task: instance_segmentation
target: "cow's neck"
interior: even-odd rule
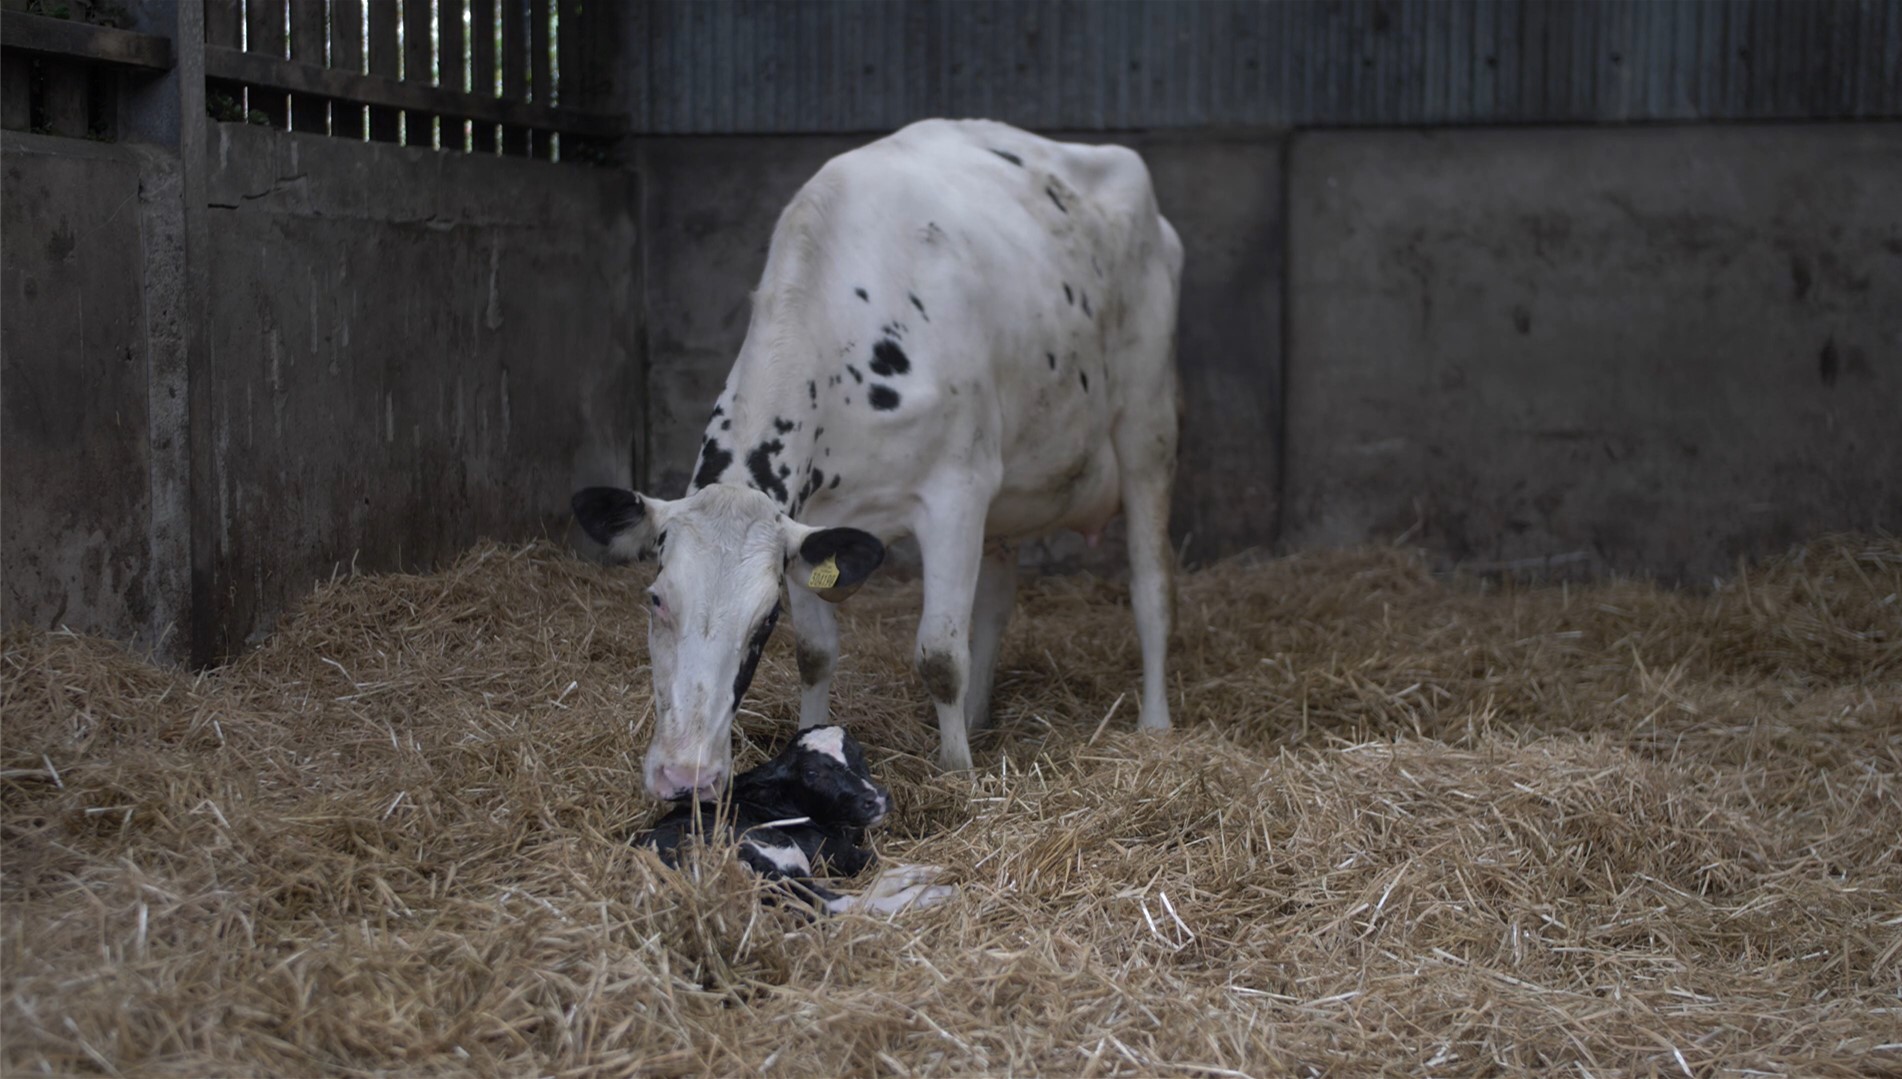
[[[693,490],[717,482],[751,487],[769,496],[795,515],[812,492],[812,475],[817,416],[803,397],[794,402],[786,395],[761,394],[757,401],[748,392],[735,393],[731,386],[716,405],[705,432],[692,485]]]

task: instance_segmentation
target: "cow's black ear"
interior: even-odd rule
[[[607,548],[612,555],[625,561],[649,556],[648,539],[653,531],[652,515],[648,513],[647,500],[634,492],[612,487],[589,487],[576,492],[571,499],[571,506],[578,524],[591,539]]]
[[[847,599],[882,563],[886,548],[878,538],[864,531],[847,527],[818,529],[803,538],[793,566],[798,582],[822,598],[835,603]]]

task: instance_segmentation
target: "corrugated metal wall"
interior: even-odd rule
[[[1277,3],[1198,0],[650,0],[633,11],[631,108],[638,131],[653,133],[879,132],[923,116],[984,116],[1034,128],[1081,130],[1902,117],[1902,0],[1286,0]]]

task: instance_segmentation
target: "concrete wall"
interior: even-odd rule
[[[1155,135],[1091,139],[1125,143],[1145,154],[1163,211],[1180,232],[1188,253],[1178,339],[1185,405],[1193,420],[1184,432],[1173,530],[1195,560],[1271,543],[1275,533],[1280,384],[1281,144],[1276,138]],[[643,139],[636,161],[643,180],[649,345],[647,450],[640,470],[650,490],[670,498],[684,491],[708,413],[745,335],[749,293],[757,283],[776,216],[793,194],[827,159],[871,140],[867,137],[786,137]],[[1057,537],[1025,551],[1027,562],[1052,567],[1120,565],[1120,544],[1114,534],[1101,549],[1088,553],[1076,536]]]
[[[484,537],[566,536],[568,495],[579,484],[629,481],[640,415],[637,187],[630,171],[409,150],[225,124],[212,126],[204,167],[203,348],[187,377],[181,365],[179,157],[162,149],[6,133],[3,314],[0,324],[0,455],[4,455],[0,539],[4,624],[53,625],[151,644],[169,633],[172,655],[195,620],[200,655],[229,654],[338,566],[374,570],[430,566]]]
[[[629,172],[414,150],[220,123],[212,131],[208,194],[211,243],[209,372],[215,463],[211,480],[214,598],[229,649],[338,565],[375,569],[424,567],[456,554],[477,538],[567,534],[567,498],[577,484],[628,481],[639,413],[635,191]]]
[[[176,495],[185,471],[181,388],[169,370],[166,339],[176,283],[176,208],[155,194],[177,186],[177,160],[160,151],[7,131],[0,139],[5,196],[0,202],[0,264],[0,586],[0,623],[53,628],[62,625],[154,645],[182,619],[187,589],[186,523]]]
[[[1301,134],[1292,143],[1290,183],[1290,341],[1285,545],[1298,548],[1408,537],[1449,561],[1499,562],[1555,556],[1600,568],[1700,577],[1828,529],[1902,528],[1902,124]]]

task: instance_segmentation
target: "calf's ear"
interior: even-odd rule
[[[611,559],[622,562],[648,559],[654,556],[654,540],[659,528],[658,512],[665,504],[624,489],[609,487],[589,487],[576,492],[571,499],[571,507],[578,524],[589,537],[606,548]]]
[[[883,561],[886,547],[871,533],[848,527],[808,529],[794,523],[788,530],[788,579],[832,603],[841,602],[855,592]]]

